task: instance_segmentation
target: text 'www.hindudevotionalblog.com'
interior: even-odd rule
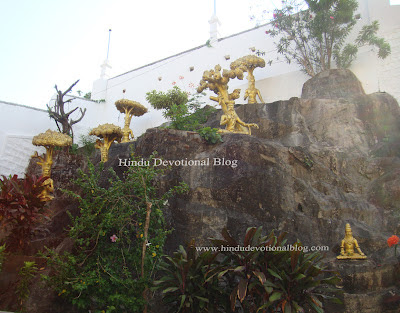
[[[217,246],[197,246],[196,251],[200,252],[204,252],[208,251],[213,252],[229,252],[250,251],[272,252],[283,251],[302,251],[306,253],[309,252],[319,251],[320,252],[325,252],[329,251],[329,246],[314,246],[292,245],[288,244],[281,246],[239,246],[241,245],[233,246],[223,246],[225,245]]]

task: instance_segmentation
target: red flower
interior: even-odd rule
[[[387,242],[390,248],[391,247],[395,245],[398,244],[399,240],[400,240],[398,236],[394,235],[392,236],[389,238],[388,238]]]
[[[335,18],[333,16],[329,16],[331,17],[329,18],[333,20]]]
[[[173,83],[172,81],[172,85],[175,85],[176,84],[175,80]]]
[[[278,24],[276,22],[275,27],[278,27]]]
[[[180,81],[181,80],[185,78],[183,76],[179,76]]]
[[[265,31],[266,34],[270,34],[269,33],[268,29],[267,31]]]
[[[275,14],[274,12],[273,17],[276,18],[277,16],[276,12]]]

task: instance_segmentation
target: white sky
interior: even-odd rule
[[[135,68],[203,44],[209,39],[209,20],[213,12],[213,0],[85,0],[0,0],[0,38],[1,42],[0,65],[0,100],[20,104],[43,108],[54,93],[55,83],[63,91],[79,78],[80,82],[72,91],[80,90],[85,93],[91,91],[93,81],[99,78],[101,65],[106,58],[108,38],[108,29],[112,28],[109,58],[112,68],[111,75],[115,76]],[[220,36],[224,37],[253,27],[255,23],[250,20],[250,6],[259,1],[255,0],[217,0],[217,15],[221,22]],[[279,0],[262,1],[268,3],[273,7],[273,2],[279,3]]]

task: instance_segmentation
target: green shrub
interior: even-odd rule
[[[170,313],[183,312],[218,312],[217,309],[229,308],[229,300],[224,302],[223,293],[223,289],[220,287],[216,278],[207,280],[208,274],[215,262],[216,254],[209,252],[205,252],[201,254],[197,253],[194,243],[192,242],[185,251],[184,246],[180,246],[178,251],[174,253],[172,257],[166,257],[165,261],[160,267],[164,274],[160,280],[154,282],[155,289],[162,289],[163,301],[168,305]]]
[[[69,153],[75,155],[79,152],[78,151],[79,145],[74,143],[69,147]]]
[[[36,263],[34,262],[25,261],[18,274],[19,278],[19,280],[18,284],[16,288],[16,293],[18,297],[19,301],[19,305],[21,306],[21,312],[24,312],[24,302],[29,296],[30,292],[29,287],[31,283],[32,280],[36,274],[38,270],[37,266],[36,268]]]
[[[206,140],[207,142],[211,144],[215,144],[219,142],[223,142],[221,135],[218,133],[218,129],[216,128],[206,127],[199,130],[198,131],[198,132],[202,138]]]
[[[166,259],[161,279],[156,282],[154,287],[162,290],[164,300],[172,308],[172,312],[202,312],[204,307],[205,312],[234,312],[238,307],[244,312],[324,312],[321,300],[326,299],[337,301],[336,294],[338,290],[335,286],[340,280],[334,272],[326,270],[322,263],[322,257],[318,252],[306,253],[300,249],[301,245],[298,241],[292,246],[297,248],[292,251],[286,247],[285,232],[277,237],[272,231],[268,236],[262,236],[262,227],[256,228],[248,228],[243,242],[242,249],[238,249],[239,244],[225,229],[221,232],[223,239],[210,239],[214,247],[210,247],[209,251],[202,252],[192,244],[187,252],[182,248],[171,257]]]
[[[1,247],[0,245],[0,274],[2,270],[2,266],[4,262],[6,255],[5,248],[6,250],[6,246],[4,243]]]
[[[80,137],[80,141],[79,142],[81,146],[81,150],[83,153],[85,155],[89,157],[93,154],[95,150],[96,138],[95,136],[87,135],[83,135],[83,133]]]
[[[23,249],[35,233],[35,228],[43,219],[47,217],[45,213],[45,202],[41,201],[41,194],[44,188],[42,184],[48,177],[42,177],[38,178],[35,176],[26,175],[24,179],[18,179],[17,175],[7,177],[3,175],[0,179],[0,219],[4,228],[11,233],[7,240],[9,243],[8,247],[12,250]]]
[[[200,109],[201,103],[199,99],[203,94],[197,94],[189,99],[187,93],[183,91],[175,85],[173,88],[165,93],[154,90],[146,94],[146,100],[150,103],[153,108],[163,111],[163,116],[171,122],[170,128],[181,130],[195,131],[201,128],[201,124],[205,123],[209,115],[213,113],[216,109],[210,106]]]
[[[69,191],[65,191],[79,201],[80,215],[71,218],[72,224],[69,230],[69,235],[75,242],[74,252],[57,255],[54,251],[48,250],[48,262],[56,275],[45,277],[59,294],[84,312],[90,309],[94,312],[141,312],[147,302],[144,294],[159,264],[165,239],[168,232],[165,228],[163,215],[161,210],[173,194],[185,192],[187,188],[183,183],[160,196],[157,186],[157,178],[164,170],[151,166],[130,166],[122,180],[110,168],[107,188],[100,186],[99,181],[101,176],[107,175],[100,164],[98,170],[89,162],[88,174],[80,173],[81,177],[76,182],[81,191],[80,195]],[[149,164],[153,163],[154,154],[149,158]],[[131,160],[140,161],[133,154]]]

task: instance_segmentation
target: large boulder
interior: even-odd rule
[[[349,69],[331,69],[319,73],[307,81],[303,86],[301,99],[331,99],[348,98],[365,95],[362,85],[355,75]]]

